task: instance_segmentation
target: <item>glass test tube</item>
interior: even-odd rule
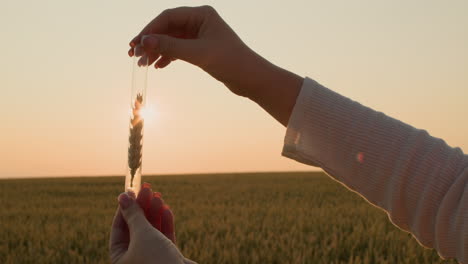
[[[141,187],[142,161],[143,134],[144,122],[144,109],[146,101],[147,72],[148,66],[148,58],[143,51],[143,49],[140,45],[136,45],[133,60],[132,87],[131,86],[130,116],[129,135],[128,156],[127,169],[125,179],[125,191],[132,191],[137,195]]]

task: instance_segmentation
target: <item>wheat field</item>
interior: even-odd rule
[[[456,263],[452,261],[442,261],[434,250],[424,249],[408,234],[391,225],[383,212],[367,203],[357,195],[321,173],[257,173],[253,174],[222,174],[166,176],[143,176],[144,181],[150,182],[155,190],[162,192],[164,199],[174,211],[176,223],[177,243],[184,255],[200,263],[385,263]],[[116,197],[123,189],[124,177],[98,177],[92,178],[64,178],[0,180],[1,209],[0,214],[0,263],[109,263],[107,246],[111,222],[117,205]]]

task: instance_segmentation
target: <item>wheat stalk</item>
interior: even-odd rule
[[[141,115],[141,113],[143,98],[142,94],[137,94],[134,104],[133,109],[133,115],[130,121],[129,143],[128,154],[128,165],[130,170],[131,176],[130,186],[133,187],[133,181],[136,171],[141,167],[142,157],[142,149],[143,125],[144,121]]]

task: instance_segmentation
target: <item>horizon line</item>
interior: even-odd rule
[[[148,176],[152,177],[157,176],[183,176],[187,175],[198,176],[206,175],[227,174],[234,174],[232,175],[241,174],[270,174],[293,173],[298,173],[319,172],[323,172],[323,170],[315,170],[306,170],[272,171],[249,171],[235,172],[231,171],[219,172],[209,172],[203,173],[205,172],[183,173],[167,173],[145,174],[141,176],[143,177]],[[7,177],[0,176],[0,180],[30,179],[49,179],[72,178],[88,178],[111,177],[125,177],[125,174],[98,174],[94,175],[74,175],[52,176],[21,176],[11,177],[5,176]]]

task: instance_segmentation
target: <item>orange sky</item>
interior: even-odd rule
[[[1,4],[0,17],[2,59],[0,63],[2,99],[0,106],[0,177],[123,175],[125,169],[128,126],[128,114],[132,60],[126,56],[128,41],[149,21],[164,9],[181,5],[191,5],[194,1],[9,1]],[[339,93],[445,139],[450,145],[468,149],[467,99],[468,95],[468,26],[468,1],[363,1],[288,1],[286,5],[284,1],[209,1],[239,34],[252,48],[275,63],[301,75],[313,78]],[[280,156],[285,129],[251,101],[232,95],[219,83],[197,68],[177,61],[167,69],[150,71],[147,102],[154,110],[155,116],[145,122],[143,173],[182,173],[305,170],[312,169]]]

